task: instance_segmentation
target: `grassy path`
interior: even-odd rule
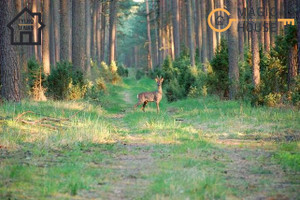
[[[128,78],[123,85],[110,88],[111,93],[101,98],[99,103],[83,101],[75,102],[24,102],[20,105],[5,104],[0,109],[0,117],[12,117],[27,110],[34,110],[45,115],[61,118],[71,116],[79,110],[85,109],[69,122],[60,124],[57,131],[21,124],[12,120],[0,121],[0,199],[143,199],[298,199],[300,190],[299,111],[264,108],[253,108],[246,104],[232,101],[222,102],[213,97],[198,99],[189,99],[169,104],[163,99],[160,114],[156,114],[155,104],[149,104],[145,113],[138,109],[134,112],[132,107],[136,102],[136,93],[155,90],[154,80],[143,79],[138,82]],[[34,119],[40,116],[28,115],[27,119]]]

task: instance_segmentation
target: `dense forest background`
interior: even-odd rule
[[[284,103],[299,104],[299,60],[300,54],[298,50],[300,33],[299,34],[300,2],[296,0],[248,0],[227,1],[223,0],[174,0],[170,1],[164,0],[151,1],[115,0],[108,1],[102,0],[16,0],[14,1],[1,1],[1,39],[0,43],[1,55],[1,98],[8,100],[19,101],[25,97],[30,96],[38,100],[44,100],[48,98],[63,99],[81,98],[105,87],[105,82],[117,83],[121,76],[126,76],[130,67],[136,69],[136,75],[137,79],[145,75],[152,77],[159,75],[164,76],[166,80],[164,84],[168,101],[174,101],[188,96],[193,97],[216,94],[225,99],[233,99],[240,98],[251,101],[254,106],[263,104],[272,106]],[[25,7],[34,12],[42,12],[42,22],[46,25],[43,30],[41,46],[13,46],[9,44],[10,32],[6,26],[15,15]],[[226,8],[231,14],[231,18],[239,19],[239,22],[233,22],[230,28],[223,33],[214,31],[208,26],[207,19],[210,12],[216,8]],[[224,14],[218,12],[211,19],[212,24],[219,28],[225,25],[217,20],[228,20]],[[295,19],[295,25],[285,25],[281,22],[277,22],[279,18],[288,18]],[[34,28],[38,28],[36,20]],[[93,83],[96,87],[92,88]]]

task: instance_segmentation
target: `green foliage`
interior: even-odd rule
[[[158,66],[156,67],[155,67],[153,71],[151,71],[149,75],[151,79],[155,79],[157,76],[161,77],[162,75],[162,71]]]
[[[82,98],[85,94],[87,90],[87,85],[82,72],[80,71],[74,70],[71,63],[67,62],[61,62],[56,64],[58,65],[54,68],[52,68],[51,73],[48,77],[47,81],[48,91],[47,91],[49,95],[53,97],[55,99],[64,99],[69,100],[78,99]]]
[[[145,75],[144,71],[139,69],[139,70],[136,71],[136,77],[135,75],[136,80],[140,80],[141,78],[145,76]]]
[[[112,61],[111,65],[109,67],[110,72],[109,77],[111,79],[109,79],[112,84],[116,84],[120,82],[121,80],[121,78],[117,72],[118,70],[118,68],[115,61]]]
[[[46,100],[46,98],[44,94],[46,90],[43,86],[45,82],[45,76],[43,72],[43,67],[34,59],[30,59],[27,64],[28,70],[27,76],[28,78],[28,83],[30,90],[30,94],[28,94],[36,100]]]
[[[177,79],[173,79],[169,80],[167,85],[166,88],[166,95],[167,99],[169,102],[176,101],[183,98],[184,96],[184,91],[181,85],[179,84]]]
[[[214,57],[210,63],[212,67],[213,71],[213,76],[212,78],[213,82],[209,82],[212,84],[210,84],[216,92],[220,92],[225,93],[226,89],[227,91],[229,86],[228,70],[229,66],[228,61],[228,45],[226,40],[222,39],[220,45],[217,47],[216,52]]]
[[[299,75],[295,78],[295,82],[291,90],[292,91],[291,98],[292,101],[294,105],[297,105],[295,106],[300,107],[300,75]]]
[[[178,59],[172,62],[171,58],[168,56],[164,62],[162,68],[162,75],[165,79],[164,85],[166,89],[166,96],[169,102],[176,101],[183,98],[187,97],[196,98],[202,96],[206,96],[208,91],[208,87],[207,87],[209,75],[205,74],[199,67],[190,67],[190,61],[189,56],[184,50]]]
[[[117,71],[118,75],[124,77],[128,77],[128,70],[122,63],[120,66],[119,64]]]
[[[271,93],[265,96],[264,97],[264,104],[270,107],[273,107],[280,103],[281,99],[281,94],[279,93]]]
[[[100,75],[105,81],[109,83],[116,84],[120,82],[121,80],[121,78],[118,73],[118,65],[117,67],[116,62],[113,61],[109,67],[105,62],[101,62],[100,67]]]

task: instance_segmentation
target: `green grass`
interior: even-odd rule
[[[293,199],[300,195],[296,190],[299,178],[299,143],[300,115],[298,110],[261,107],[254,108],[245,102],[233,101],[221,101],[215,96],[196,99],[186,99],[168,104],[164,96],[161,105],[161,112],[157,115],[155,103],[149,103],[144,114],[139,108],[135,112],[132,107],[137,101],[136,95],[141,92],[156,90],[155,80],[144,78],[138,81],[128,77],[119,85],[109,85],[107,94],[102,96],[96,101],[87,100],[34,102],[28,99],[17,104],[4,102],[0,108],[0,199],[70,199],[74,198],[83,199],[101,197],[105,199],[119,191],[128,199],[219,199],[246,198],[263,193],[266,198],[282,193]],[[57,129],[54,130],[36,125],[28,125],[15,120],[17,116],[26,111],[35,111],[22,116],[26,120],[37,120],[46,116],[57,118],[69,118],[69,121],[49,124]],[[269,182],[289,182],[287,186],[280,190]]]

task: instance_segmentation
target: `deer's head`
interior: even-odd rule
[[[159,79],[158,75],[155,79],[156,82],[158,87],[161,86],[162,82],[163,84],[164,79],[165,78],[161,77]]]

